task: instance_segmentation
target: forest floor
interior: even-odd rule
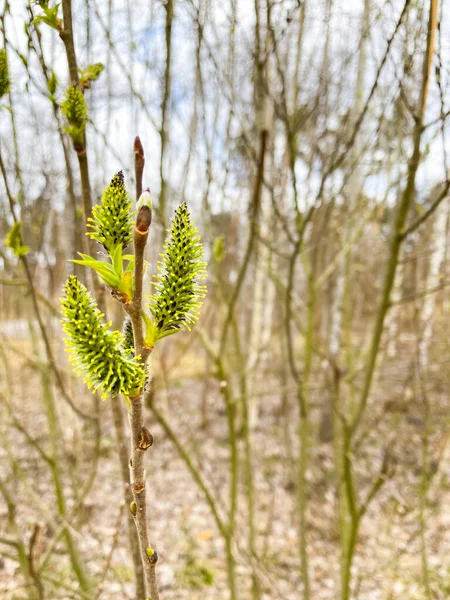
[[[448,447],[448,401],[444,382],[437,383],[433,392],[433,416],[429,425],[427,497],[421,520],[420,491],[424,483],[422,463],[424,431],[423,407],[409,387],[409,364],[397,361],[382,368],[369,408],[366,432],[354,468],[361,500],[366,495],[389,448],[392,471],[363,518],[353,571],[355,595],[359,600],[426,599],[423,583],[424,546],[432,599],[450,597],[450,453]],[[226,599],[228,595],[223,545],[206,501],[176,451],[148,410],[145,420],[156,441],[146,455],[151,542],[159,554],[158,573],[162,600]],[[295,390],[285,390],[289,409],[283,408],[274,372],[257,385],[260,418],[253,436],[253,464],[259,576],[264,600],[301,600],[302,585],[299,573],[298,516],[296,497],[297,459]],[[9,347],[6,384],[2,385],[0,440],[1,477],[16,505],[16,523],[27,545],[36,523],[42,523],[43,537],[38,551],[41,561],[52,548],[46,572],[59,584],[47,598],[79,598],[62,542],[57,539],[61,521],[57,514],[54,489],[48,466],[12,424],[4,401],[8,394],[20,423],[43,448],[49,448],[39,359],[24,353],[22,344],[13,353]],[[99,458],[94,483],[77,516],[70,522],[72,534],[95,580],[105,582],[97,587],[99,600],[133,599],[132,569],[127,544],[126,515],[122,500],[122,484],[114,438],[114,429],[108,400],[100,403],[102,427]],[[155,394],[155,402],[164,409],[173,427],[210,486],[221,514],[226,514],[228,500],[229,448],[224,404],[217,381],[199,379],[188,366],[172,377],[168,389]],[[336,516],[338,510],[331,443],[318,443],[320,409],[325,397],[320,384],[313,397],[310,465],[308,472],[308,536],[312,599],[334,600],[339,598],[339,528]],[[93,431],[74,417],[55,391],[64,444],[58,449],[68,513],[93,469]],[[247,500],[241,459],[235,546],[240,600],[250,600],[251,560],[247,553]],[[27,598],[12,547],[0,544],[0,599],[9,600]],[[13,538],[7,507],[0,502],[0,538]],[[87,410],[90,400],[83,387],[66,373],[73,394]],[[207,427],[202,427],[202,396],[207,398]],[[244,456],[244,439],[240,438],[240,451]]]

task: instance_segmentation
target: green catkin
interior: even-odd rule
[[[113,179],[104,192],[100,203],[93,208],[93,218],[88,218],[88,226],[91,230],[87,234],[99,243],[111,254],[120,243],[123,249],[130,244],[133,236],[133,214],[131,211],[131,203],[125,185],[122,170],[113,177]]]
[[[73,85],[67,89],[66,96],[61,106],[62,113],[71,126],[77,129],[84,130],[87,120],[88,115],[86,102],[83,94],[77,85]]]
[[[86,101],[83,94],[77,85],[72,85],[67,90],[66,95],[61,107],[62,112],[69,124],[65,129],[72,139],[75,149],[80,150],[81,151],[84,147],[84,137],[88,115],[87,106]]]
[[[6,49],[0,49],[0,98],[4,96],[8,92],[10,88],[10,84],[8,64],[7,54]]]
[[[133,331],[132,322],[128,315],[124,320],[122,327],[123,342],[122,346],[126,349],[132,351],[134,354],[134,335]]]
[[[121,393],[127,396],[134,396],[138,394],[144,384],[145,374],[143,370],[137,363],[133,353],[123,347],[123,335],[117,331],[112,332],[107,329],[111,323],[103,323],[101,314],[86,288],[80,282],[76,276],[69,276],[66,282],[61,300],[66,349],[70,355],[70,359],[77,374],[82,376],[88,387],[101,392],[104,399],[108,396],[114,397]]]
[[[158,264],[158,274],[155,278],[154,284],[156,291],[151,297],[148,306],[153,318],[153,326],[156,330],[155,340],[171,334],[184,327],[188,329],[195,324],[202,303],[201,299],[205,296],[206,288],[198,283],[206,277],[206,264],[203,260],[203,247],[196,229],[191,220],[187,207],[184,202],[176,211],[169,231],[170,235],[167,239],[164,248],[165,252]]]

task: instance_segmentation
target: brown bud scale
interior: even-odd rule
[[[152,212],[149,206],[144,205],[139,208],[136,219],[136,223],[135,227],[136,231],[142,234],[147,233],[152,221]]]
[[[153,443],[153,437],[151,433],[144,427],[142,427],[141,434],[139,440],[139,448],[144,451],[148,449]]]

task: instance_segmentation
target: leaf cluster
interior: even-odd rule
[[[81,259],[71,261],[71,262],[94,269],[99,275],[102,280],[108,287],[121,293],[124,300],[129,301],[132,299],[134,286],[133,281],[134,255],[122,255],[122,246],[118,245],[110,256],[113,262],[109,263],[101,261],[92,258],[88,255],[80,253]]]
[[[99,77],[104,69],[104,65],[99,62],[97,63],[88,65],[82,69],[79,69],[80,79],[80,85],[81,89],[85,89],[90,88],[91,82],[96,81]]]
[[[5,246],[13,251],[14,255],[18,257],[22,257],[27,255],[29,251],[29,247],[22,244],[21,233],[21,222],[15,222],[7,234],[5,240]]]
[[[43,10],[42,14],[38,15],[32,20],[31,24],[37,25],[43,23],[56,30],[61,31],[62,29],[62,22],[58,15],[60,3],[56,3],[53,8],[48,6],[49,2],[46,0],[39,0],[36,2]]]

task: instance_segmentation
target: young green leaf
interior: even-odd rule
[[[58,83],[58,80],[56,75],[54,71],[52,70],[49,78],[47,82],[47,87],[50,95],[50,99],[53,100],[54,99]]]
[[[120,243],[115,249],[112,254],[111,257],[115,272],[120,277],[122,277],[123,272],[122,253],[122,246]]]
[[[214,240],[213,249],[213,254],[215,259],[217,263],[221,263],[223,261],[225,254],[225,245],[224,238],[223,236],[219,236]]]
[[[132,272],[134,268],[135,258],[135,256],[133,255],[123,255],[123,257],[122,257],[124,261],[128,261],[128,264],[125,269],[125,272]]]
[[[48,2],[38,2],[42,9],[43,9],[43,13],[37,16],[32,20],[31,24],[37,24],[44,23],[53,28],[57,30],[61,30],[61,21],[58,17],[58,12],[60,3],[55,4],[53,8],[48,7]]]
[[[103,282],[113,290],[117,290],[123,294],[122,300],[126,302],[130,301],[133,297],[134,285],[133,274],[134,256],[128,255],[125,257],[122,256],[122,248],[120,244],[114,251],[112,257],[113,264],[108,263],[96,260],[85,254],[78,253],[83,259],[71,260],[71,262],[94,269],[99,275]],[[124,273],[123,266],[123,259],[129,261]]]
[[[16,221],[6,236],[5,241],[5,246],[13,251],[14,255],[18,257],[22,257],[27,255],[29,251],[29,247],[22,244],[21,233],[21,223]]]
[[[104,68],[104,65],[99,62],[98,63],[92,64],[87,65],[84,69],[79,69],[80,79],[80,85],[82,89],[89,88],[92,82],[98,79]]]
[[[83,260],[71,260],[71,262],[94,269],[99,275],[104,282],[110,287],[114,289],[118,289],[120,284],[120,277],[115,271],[111,264],[96,260],[85,254],[79,253]]]
[[[124,294],[124,301],[128,301],[132,299],[134,291],[134,284],[133,275],[131,271],[127,271],[121,276],[119,285],[118,290]]]

